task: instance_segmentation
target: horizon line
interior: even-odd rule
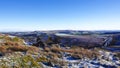
[[[50,29],[52,30],[8,30],[6,31],[0,30],[0,32],[29,32],[42,31],[120,31],[120,29],[118,30],[119,29],[109,30],[98,30],[100,29],[96,30],[82,30],[70,29],[60,29],[56,30],[58,29],[54,30]]]

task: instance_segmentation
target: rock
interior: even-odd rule
[[[44,41],[43,43],[40,37],[38,37],[35,44],[32,45],[34,46],[44,48],[45,48],[45,46]]]
[[[0,57],[4,56],[3,55],[3,53],[0,53]]]

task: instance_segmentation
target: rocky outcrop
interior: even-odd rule
[[[34,46],[44,48],[45,48],[45,43],[43,42],[42,41],[40,37],[38,37],[36,41],[37,42],[32,45]]]

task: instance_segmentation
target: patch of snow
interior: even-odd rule
[[[17,37],[15,36],[7,35],[9,36],[8,37],[13,38]]]

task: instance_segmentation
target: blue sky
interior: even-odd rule
[[[67,30],[65,29],[74,30],[120,30],[120,0],[0,0],[0,31],[25,31],[44,30]]]

